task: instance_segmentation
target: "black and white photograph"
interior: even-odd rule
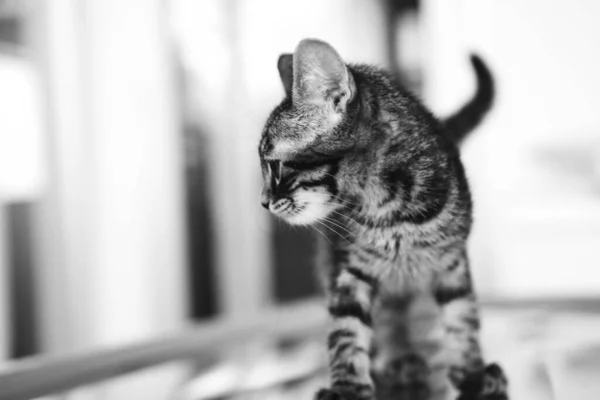
[[[600,400],[600,23],[599,0],[0,0],[0,400]]]

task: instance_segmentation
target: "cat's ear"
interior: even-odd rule
[[[327,43],[316,39],[304,39],[297,45],[293,59],[293,102],[317,104],[321,105],[331,104],[337,112],[345,110],[347,104],[353,97],[355,90],[354,81],[344,61],[333,47]]]
[[[291,97],[292,93],[293,77],[293,54],[283,54],[279,57],[277,65],[282,83],[287,97]]]

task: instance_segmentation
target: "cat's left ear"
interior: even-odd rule
[[[333,47],[327,43],[316,39],[304,39],[298,44],[293,57],[293,79],[292,98],[294,102],[322,105],[330,105],[338,112],[344,111],[349,101],[353,98],[355,91],[355,85],[351,75],[344,61]]]
[[[293,77],[293,54],[283,54],[279,57],[277,65],[282,83],[287,97],[291,97],[292,93]]]

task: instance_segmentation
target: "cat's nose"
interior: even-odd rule
[[[268,210],[269,208],[269,201],[265,199],[261,199],[261,203],[262,207]]]
[[[270,199],[269,190],[264,188],[263,188],[262,192],[261,190],[260,202],[263,207],[268,210],[269,208]]]

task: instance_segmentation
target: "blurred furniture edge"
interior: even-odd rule
[[[62,392],[144,369],[175,361],[193,361],[198,369],[207,368],[219,360],[219,354],[233,345],[238,345],[253,339],[270,338],[299,338],[319,331],[325,321],[324,309],[314,300],[268,309],[259,315],[243,320],[220,319],[200,324],[176,336],[117,348],[64,355],[34,357],[10,364],[6,370],[0,372],[0,400],[24,400]]]
[[[58,393],[117,377],[144,369],[176,361],[193,361],[198,369],[209,368],[218,361],[223,351],[255,339],[272,339],[299,338],[321,332],[326,320],[325,310],[320,300],[311,299],[288,305],[268,308],[259,315],[243,319],[218,319],[200,324],[174,337],[159,339],[137,344],[108,349],[61,355],[40,356],[9,364],[6,369],[0,371],[0,400],[24,400]],[[485,309],[513,310],[540,309],[551,311],[570,311],[600,313],[600,297],[594,298],[520,298],[484,298],[480,302]]]

